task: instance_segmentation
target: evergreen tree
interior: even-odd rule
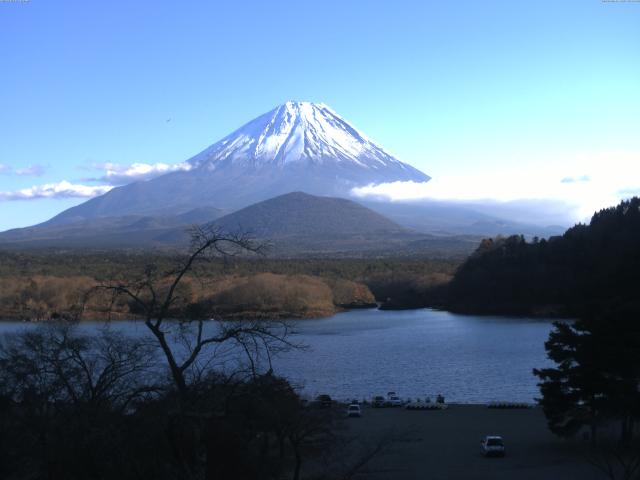
[[[562,436],[573,436],[584,427],[589,427],[595,440],[598,425],[612,421],[619,421],[621,440],[627,444],[633,437],[634,425],[640,417],[640,324],[637,310],[627,309],[618,309],[610,312],[594,314],[571,324],[558,322],[545,345],[549,358],[557,364],[555,368],[534,369],[534,374],[541,379],[540,386],[542,397],[539,401],[543,408],[551,431]]]
[[[551,313],[567,317],[584,317],[596,308],[616,308],[620,305],[632,303],[640,309],[640,297],[637,290],[640,278],[640,198],[634,197],[615,206],[595,213],[589,225],[579,224],[571,228],[562,236],[529,243],[521,236],[484,240],[476,251],[459,268],[446,289],[443,306],[449,310],[476,313],[525,314]]]

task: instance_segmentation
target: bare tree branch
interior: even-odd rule
[[[167,337],[172,327],[165,328],[163,322],[180,314],[178,305],[181,299],[178,294],[178,289],[185,276],[191,272],[198,261],[206,259],[210,255],[226,258],[242,254],[259,255],[264,252],[265,245],[258,243],[246,233],[226,233],[213,224],[194,226],[190,229],[191,239],[189,253],[175,268],[163,274],[153,265],[147,266],[140,279],[129,282],[118,282],[104,283],[94,287],[93,292],[107,291],[114,295],[110,307],[114,306],[116,298],[123,297],[129,300],[144,315],[144,324],[156,339],[165,357],[175,384],[179,392],[183,395],[187,392],[186,372],[193,368],[205,347],[232,342],[241,347],[247,357],[252,372],[257,373],[256,361],[264,353],[270,366],[273,353],[294,347],[293,343],[288,341],[289,329],[279,324],[277,331],[265,324],[257,322],[217,323],[216,332],[210,333],[205,332],[205,318],[187,318],[187,323],[196,323],[193,342],[189,342],[186,358],[180,359]]]

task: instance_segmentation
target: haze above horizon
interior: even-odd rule
[[[640,106],[640,2],[452,2],[322,2],[322,6],[288,2],[249,2],[230,4],[126,1],[91,3],[72,1],[49,3],[34,1],[0,3],[0,55],[4,67],[0,83],[0,230],[38,223],[109,188],[180,168],[181,163],[252,119],[291,99],[325,103],[396,157],[433,177],[426,185],[387,184],[363,189],[358,193],[394,199],[427,199],[527,202],[538,209],[567,207],[567,220],[582,220],[595,210],[640,192],[640,139],[637,116]]]

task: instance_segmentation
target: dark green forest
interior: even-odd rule
[[[640,296],[637,289],[640,284],[640,198],[635,197],[614,207],[604,209],[594,214],[589,224],[577,224],[561,236],[527,241],[521,236],[484,240],[474,254],[460,266],[449,284],[428,293],[425,303],[438,305],[453,311],[474,313],[535,315],[580,317],[594,310],[606,310],[612,307],[640,310]]]

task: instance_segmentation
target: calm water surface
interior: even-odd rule
[[[484,402],[498,400],[530,402],[539,395],[532,369],[549,365],[544,349],[544,343],[552,326],[550,321],[524,318],[467,316],[427,309],[402,311],[356,310],[321,319],[300,321],[295,324],[296,340],[309,346],[307,350],[286,352],[274,361],[275,372],[288,378],[306,394],[327,393],[338,399],[367,398],[393,390],[403,398],[432,396],[442,392],[448,402]],[[145,326],[136,322],[113,322],[112,326],[134,335],[146,335]],[[0,324],[0,332],[29,328],[31,324],[9,322]],[[98,329],[103,324],[87,323],[81,328]]]

